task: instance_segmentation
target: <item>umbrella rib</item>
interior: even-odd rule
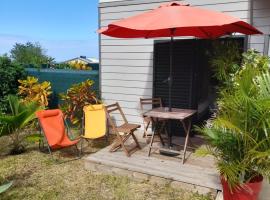
[[[243,26],[236,23],[234,23],[230,25],[236,26],[242,29],[247,29],[251,31],[252,32],[254,32],[254,30],[249,27]]]
[[[150,33],[154,31],[150,30],[149,30],[146,35],[145,38],[148,39],[150,34],[152,34]]]
[[[203,29],[203,27],[198,27],[200,31],[204,34],[209,38],[213,38],[212,37],[208,32]]]

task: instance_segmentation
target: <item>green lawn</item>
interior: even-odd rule
[[[105,175],[96,175],[84,169],[84,164],[82,159],[61,163],[54,161],[48,154],[39,152],[36,145],[28,147],[26,152],[20,155],[13,156],[3,155],[7,138],[0,138],[0,150],[2,154],[0,158],[0,184],[13,180],[14,184],[8,191],[0,195],[0,200],[17,200],[32,199],[36,200],[40,199],[44,199],[48,200],[53,199],[69,200],[80,199],[89,199],[93,200],[98,199],[121,199],[126,200],[133,199],[137,200],[150,199],[160,199],[165,200],[169,199],[190,200],[210,200],[211,198],[192,193],[180,189],[177,190],[165,185],[165,186],[152,185],[147,182],[136,182],[125,177],[121,177]],[[63,158],[63,153],[56,153],[56,157],[62,161],[71,158]],[[95,151],[96,149],[90,149]]]

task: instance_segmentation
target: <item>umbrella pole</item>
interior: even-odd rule
[[[172,110],[172,87],[173,79],[172,75],[173,59],[173,46],[174,40],[173,36],[174,32],[175,29],[171,29],[171,33],[170,48],[170,67],[168,83],[169,85],[169,112],[173,111]],[[169,120],[169,148],[173,147],[172,146],[172,132],[171,128],[172,124],[171,120]]]
[[[173,45],[174,41],[173,40],[173,36],[171,36],[170,47],[170,68],[168,81],[169,87],[169,112],[173,111],[172,110],[172,98],[171,100],[172,96],[171,98],[172,94],[172,87],[173,79],[172,75],[173,59]],[[173,35],[173,30],[172,33]]]

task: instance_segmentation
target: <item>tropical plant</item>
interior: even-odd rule
[[[50,82],[46,81],[45,81],[41,83],[38,82],[38,78],[30,76],[26,76],[28,77],[24,80],[18,80],[19,84],[20,82],[19,90],[18,94],[22,97],[24,102],[30,102],[35,101],[39,103],[39,105],[44,107],[48,106],[48,98],[50,94],[52,94]]]
[[[0,194],[6,191],[12,186],[13,182],[10,182],[6,184],[0,186]]]
[[[7,96],[10,94],[16,94],[18,89],[19,84],[17,80],[25,77],[25,72],[24,68],[17,64],[11,61],[11,59],[6,56],[0,56],[0,113],[3,112],[8,112],[8,105]]]
[[[217,80],[219,84],[218,85],[222,87],[225,86],[230,87],[232,83],[231,80],[235,73],[240,69],[241,59],[241,51],[240,47],[238,43],[234,41],[230,41],[224,40],[226,41],[213,41],[212,44],[212,51],[208,52],[210,59],[209,58],[210,64],[211,68],[212,66],[213,77]]]
[[[25,149],[24,145],[22,143],[26,136],[25,136],[23,132],[30,123],[31,121],[35,119],[35,112],[39,110],[40,106],[35,102],[23,103],[18,97],[13,95],[9,95],[8,97],[8,101],[10,106],[11,113],[10,115],[4,114],[0,115],[0,137],[5,135],[10,136],[12,142],[11,145],[12,146],[11,153],[14,154],[22,153]]]
[[[231,88],[224,88],[221,90],[220,97],[218,101],[219,109],[216,118],[211,119],[209,124],[197,129],[204,134],[209,143],[206,147],[198,149],[197,154],[202,155],[212,154],[216,159],[217,167],[221,175],[228,183],[232,191],[233,190],[244,184],[249,182],[260,175],[270,178],[270,125],[270,85],[269,62],[269,58],[261,55],[253,50],[250,50],[243,55],[243,61],[242,68],[236,74],[232,76],[232,82],[233,84]]]
[[[68,89],[66,94],[60,94],[60,97],[63,102],[61,105],[61,109],[62,109],[65,115],[65,118],[69,119],[74,125],[78,125],[81,121],[83,114],[83,108],[85,105],[94,104],[98,103],[99,101],[96,96],[96,94],[94,90],[93,89],[94,81],[90,80],[86,80],[86,81],[76,84],[74,84]]]

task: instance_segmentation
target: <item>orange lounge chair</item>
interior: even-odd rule
[[[43,110],[36,112],[36,115],[39,121],[40,126],[43,133],[45,137],[50,154],[52,154],[52,150],[60,149],[63,148],[68,147],[75,146],[78,152],[78,153],[80,157],[80,151],[78,150],[77,143],[78,143],[80,139],[71,140],[68,135],[69,131],[67,123],[65,127],[65,120],[64,120],[62,111],[58,109],[53,109],[55,110]]]

